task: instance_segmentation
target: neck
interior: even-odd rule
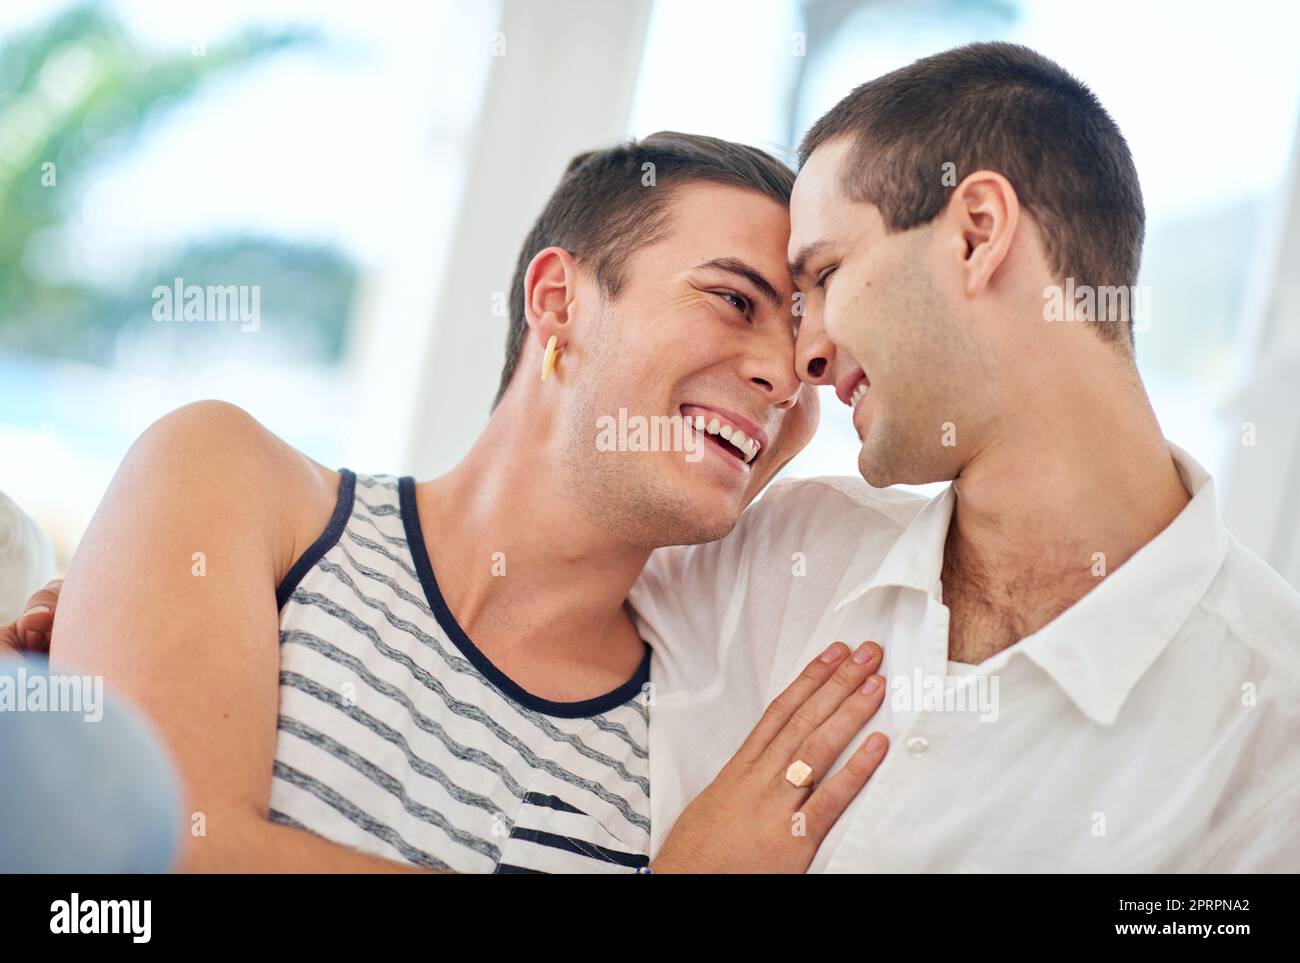
[[[1131,359],[1081,327],[1063,336],[1058,355],[1018,370],[1016,384],[1004,385],[1000,410],[1016,412],[998,425],[985,445],[965,464],[955,482],[957,499],[944,557],[945,597],[952,581],[956,597],[978,585],[978,595],[1014,614],[1003,622],[1015,628],[995,646],[1002,648],[1035,631],[1078,600],[1166,527],[1190,501]]]
[[[565,689],[563,681],[549,687],[545,680],[552,675],[573,679],[572,688],[580,688],[572,667],[583,665],[587,680],[630,678],[644,651],[623,603],[648,558],[649,550],[630,545],[595,527],[579,500],[566,495],[570,483],[518,403],[505,400],[467,456],[446,475],[417,485],[417,500],[439,586],[453,614],[474,643],[510,675],[512,663],[522,678],[529,675],[554,691]]]

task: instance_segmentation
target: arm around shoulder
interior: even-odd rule
[[[182,869],[359,869],[391,866],[308,834],[266,822],[276,734],[279,652],[276,586],[329,508],[328,474],[235,406],[219,402],[198,402],[166,415],[143,433],[125,457],[70,564],[57,610],[50,651],[51,662],[103,677],[107,686],[132,700],[154,724],[178,768],[184,790],[186,824],[202,822],[206,835],[185,834]],[[275,857],[276,845],[310,864],[284,864]]]

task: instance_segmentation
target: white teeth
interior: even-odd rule
[[[699,431],[718,436],[727,441],[739,451],[743,461],[747,464],[753,461],[757,456],[761,447],[758,441],[747,436],[743,430],[738,429],[716,417],[706,421],[703,415],[687,416],[687,422],[692,425]]]
[[[850,401],[850,406],[855,408],[868,391],[869,385],[864,381],[857,387],[851,396]]]
[[[736,430],[729,441],[741,452],[743,459],[746,463],[752,462],[761,447],[757,440],[748,438],[742,431]]]

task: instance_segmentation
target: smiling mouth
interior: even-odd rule
[[[762,446],[758,440],[747,436],[744,431],[715,413],[703,414],[695,414],[686,412],[683,405],[683,413],[686,423],[703,435],[707,442],[713,444],[726,454],[746,466],[750,465],[758,456]]]
[[[871,386],[870,378],[864,372],[860,374],[859,379],[846,400],[843,395],[838,396],[848,405],[855,414],[859,405],[868,394]]]

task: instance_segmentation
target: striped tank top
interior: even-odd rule
[[[648,682],[650,649],[632,679],[605,695],[578,702],[551,702],[528,693],[493,665],[460,628],[441,595],[424,542],[412,479],[341,471],[337,506],[327,528],[292,568],[277,591],[280,614],[279,714],[269,818],[389,860],[460,872],[632,872],[649,862]]]

